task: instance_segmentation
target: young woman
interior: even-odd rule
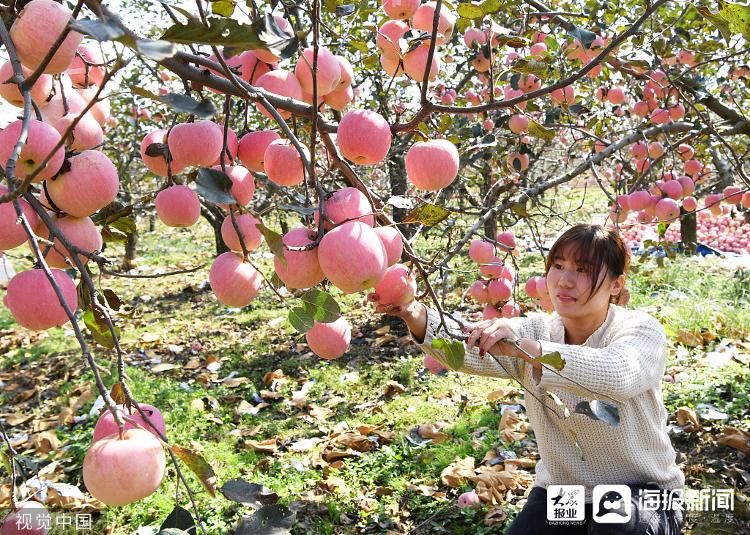
[[[666,411],[662,400],[661,381],[665,367],[665,333],[659,322],[647,313],[629,310],[614,304],[623,293],[630,252],[617,232],[595,225],[575,225],[558,238],[546,259],[545,272],[548,290],[555,310],[553,314],[534,314],[524,318],[486,320],[461,326],[446,316],[444,321],[452,332],[467,335],[464,365],[459,371],[474,374],[518,379],[526,389],[526,410],[538,444],[540,459],[536,466],[536,481],[522,511],[518,514],[506,535],[567,534],[669,535],[681,533],[684,522],[679,498],[685,476],[675,463],[675,453],[666,430]],[[430,346],[434,338],[450,338],[442,329],[439,313],[416,301],[400,306],[378,305],[376,311],[403,318],[420,348],[448,366],[441,353]],[[576,526],[547,521],[547,487],[551,485],[583,485],[585,492],[585,520]],[[626,506],[614,499],[592,504],[593,489],[598,485],[626,485],[631,489],[630,519],[625,523],[598,523],[613,508],[625,513]],[[618,407],[620,421],[617,427],[574,411],[579,402],[597,399]],[[546,365],[532,366],[519,357],[520,351],[506,340],[517,340],[520,347],[534,357],[558,351],[566,363],[560,373]],[[566,419],[546,392],[554,393],[571,411]],[[655,507],[654,499],[671,496],[670,503]],[[643,489],[649,490],[645,499],[638,499]]]

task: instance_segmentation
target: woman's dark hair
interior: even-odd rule
[[[565,231],[554,243],[545,260],[545,276],[556,258],[562,258],[562,252],[567,249],[569,254],[573,255],[576,262],[581,265],[586,267],[591,277],[591,295],[595,294],[604,283],[606,276],[599,280],[602,270],[615,278],[626,273],[629,265],[630,257],[630,251],[618,232],[614,229],[592,224],[578,224]],[[611,300],[616,301],[617,296],[613,296]]]

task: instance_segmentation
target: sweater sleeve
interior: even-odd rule
[[[478,375],[506,378],[515,378],[522,383],[525,362],[518,358],[507,356],[498,356],[499,363],[490,355],[480,356],[478,348],[468,348],[464,342],[465,356],[463,366],[458,371]],[[452,340],[441,325],[439,312],[427,307],[427,323],[424,341],[420,344],[412,334],[412,338],[421,349],[441,363],[447,369],[453,369],[447,364],[444,353],[432,347],[432,340],[439,338],[444,338]],[[455,334],[463,334],[458,323],[446,316],[445,323],[449,331]],[[522,318],[512,318],[508,320],[517,337],[522,330]]]
[[[664,373],[666,354],[666,338],[662,325],[654,318],[644,313],[630,313],[614,330],[605,346],[600,348],[564,344],[540,340],[543,354],[558,351],[565,361],[565,367],[560,372],[563,378],[546,365],[539,387],[547,389],[557,388],[563,389],[583,397],[590,397],[594,394],[566,379],[570,378],[590,390],[623,401],[633,397],[657,386]]]

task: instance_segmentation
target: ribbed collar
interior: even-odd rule
[[[616,311],[620,307],[610,303],[608,310],[607,316],[604,321],[587,339],[582,345],[596,347],[598,346],[605,332],[607,332],[613,324]],[[565,328],[562,319],[555,311],[550,318],[549,324],[550,340],[556,343],[565,343]]]

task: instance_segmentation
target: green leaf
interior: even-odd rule
[[[108,243],[126,243],[128,239],[127,235],[123,233],[118,230],[108,227],[103,227],[101,233],[103,240]]]
[[[196,19],[189,19],[186,24],[179,23],[175,24],[166,30],[161,39],[169,42],[183,44],[198,44],[224,46],[228,46],[244,50],[263,48],[265,43],[260,38],[257,31],[253,26],[242,24],[231,18],[220,18],[210,17],[207,19],[208,27]]]
[[[299,43],[297,36],[290,36],[282,31],[271,14],[267,12],[263,17],[253,22],[253,28],[256,32],[264,48],[283,59],[289,58],[296,53]]]
[[[191,531],[195,532],[196,526],[195,522],[190,512],[178,505],[175,505],[175,507],[162,524],[160,528],[160,533],[170,529],[179,532],[186,533]]]
[[[335,321],[340,317],[341,313],[339,305],[331,295],[321,290],[313,288],[305,292],[301,297],[305,309],[317,322],[328,323]]]
[[[559,352],[555,351],[541,356],[535,359],[542,363],[546,364],[559,371],[563,369],[565,365],[565,361]]]
[[[485,14],[483,7],[474,3],[460,3],[457,8],[457,12],[460,17],[470,19],[475,19],[482,18]]]
[[[141,38],[135,40],[135,48],[146,57],[155,61],[160,61],[174,56],[177,52],[177,47],[172,43],[161,40],[139,39]]]
[[[732,36],[737,34],[741,34],[745,40],[750,41],[750,6],[746,6],[732,3],[720,3],[721,7],[718,13],[712,13],[707,7],[695,7],[699,14],[701,15],[718,29],[728,44]]]
[[[403,219],[401,223],[420,223],[426,226],[431,227],[435,226],[450,216],[452,212],[440,206],[431,203],[427,203],[419,206],[414,209]]]
[[[234,12],[235,8],[235,2],[232,0],[218,0],[211,3],[211,9],[212,13],[225,17],[231,17]]]
[[[508,46],[512,48],[522,48],[528,46],[530,42],[529,39],[520,36],[512,35],[498,35],[497,40],[499,46]]]
[[[542,125],[535,120],[530,118],[528,127],[528,131],[531,136],[542,139],[546,141],[552,141],[556,135],[556,131],[553,129],[547,128]]]
[[[207,168],[199,168],[198,173],[198,178],[196,182],[196,189],[199,194],[209,202],[219,205],[228,204],[235,204],[238,203],[231,193],[232,181],[225,173],[219,170]]]
[[[542,61],[526,58],[520,58],[514,62],[510,68],[511,71],[527,74],[533,74],[541,78],[547,73],[548,65]]]
[[[170,445],[173,452],[198,478],[203,486],[213,498],[215,496],[216,486],[216,476],[214,471],[202,455],[190,449],[175,445]]]
[[[200,118],[206,119],[212,117],[217,111],[215,106],[209,99],[203,99],[200,101],[188,96],[176,93],[169,93],[163,96],[158,96],[152,92],[143,88],[136,86],[131,86],[131,91],[140,96],[163,103],[171,107],[174,111],[193,114]]]
[[[531,217],[525,202],[513,202],[510,207],[511,212],[518,216],[518,217],[525,218]]]
[[[122,232],[126,234],[134,234],[136,231],[136,223],[134,217],[121,217],[113,221],[109,222],[109,226]]]
[[[123,36],[124,32],[111,20],[106,18],[96,19],[87,19],[74,20],[70,22],[70,28],[82,34],[87,35],[100,42],[105,41],[117,40]]]
[[[574,412],[585,415],[595,420],[609,424],[613,428],[618,426],[620,422],[619,411],[617,407],[611,404],[598,400],[594,400],[590,401],[581,401],[576,407]]]
[[[441,338],[432,339],[431,347],[441,353],[444,361],[448,366],[454,370],[458,370],[464,366],[465,348],[463,342]]]
[[[746,41],[750,42],[750,6],[731,3],[724,3],[724,4],[720,12],[724,19],[728,22],[730,31],[736,34],[741,34]]]
[[[725,40],[728,45],[732,35],[732,31],[730,30],[729,23],[719,14],[712,13],[708,7],[694,7],[697,12],[717,28]]]
[[[567,33],[581,42],[586,50],[589,49],[592,43],[597,37],[595,33],[591,32],[573,24],[569,28]]]
[[[314,319],[308,310],[303,307],[294,307],[289,310],[288,319],[294,329],[303,334],[310,330],[314,325]]]
[[[113,349],[115,346],[114,338],[104,318],[98,310],[87,309],[83,315],[84,323],[96,342],[109,349]],[[115,334],[119,337],[119,330],[115,325]]]
[[[273,254],[280,259],[285,267],[287,264],[285,256],[285,249],[281,235],[270,229],[261,222],[261,223],[256,224],[256,228],[260,231]]]
[[[498,12],[504,5],[503,0],[484,0],[481,5],[483,11],[485,15],[490,15]]]
[[[191,97],[177,93],[169,93],[159,98],[161,101],[169,106],[175,111],[193,114],[202,119],[207,119],[215,115],[217,110],[213,102],[208,99],[196,100]]]

